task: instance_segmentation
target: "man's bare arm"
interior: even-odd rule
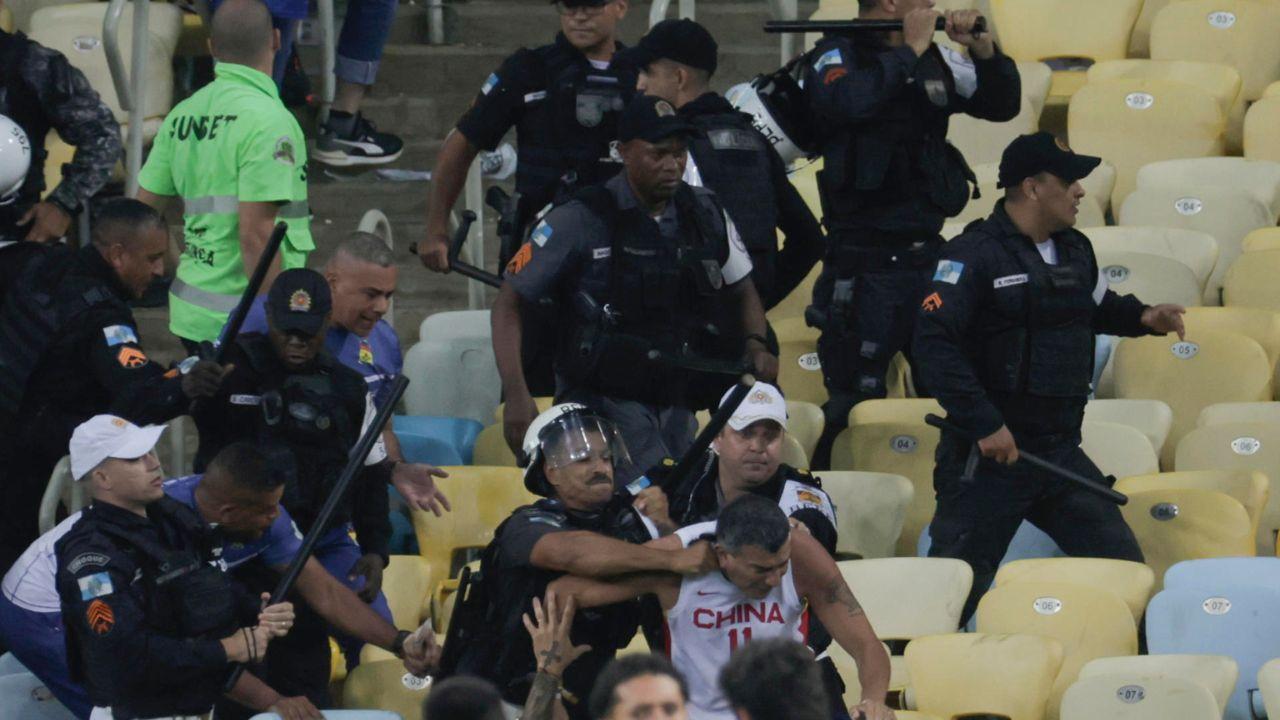
[[[655,594],[666,611],[673,607],[678,596],[681,582],[680,576],[669,573],[638,573],[611,578],[595,579],[567,575],[554,581],[548,586],[548,590],[565,600],[573,599],[578,608],[598,607],[632,600],[647,594]]]
[[[446,138],[437,159],[427,200],[426,231],[425,241],[419,252],[419,257],[425,266],[436,272],[448,271],[447,249],[449,240],[449,215],[463,189],[470,166],[480,151],[470,143],[464,135],[455,129]]]
[[[398,632],[397,628],[386,621],[352,591],[340,583],[312,557],[304,565],[297,582],[298,590],[302,596],[318,614],[343,633],[390,651]]]
[[[680,574],[695,574],[715,568],[715,556],[708,543],[699,543],[687,548],[672,550],[656,549],[646,545],[636,545],[588,531],[567,531],[547,534],[538,539],[531,551],[530,562],[537,568],[586,577],[607,577],[639,572],[668,572]]]

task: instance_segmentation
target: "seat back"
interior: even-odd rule
[[[1239,96],[1242,83],[1240,73],[1234,68],[1224,63],[1177,60],[1120,59],[1100,62],[1090,67],[1087,75],[1089,83],[1115,79],[1150,78],[1183,82],[1202,88],[1217,100],[1224,116],[1231,113]]]
[[[897,474],[847,471],[825,471],[819,474],[825,490],[836,506],[838,537],[837,551],[842,557],[847,555],[862,558],[885,558],[894,556],[897,543],[902,534],[903,522],[915,490],[908,479]]]
[[[1204,408],[1197,419],[1197,427],[1202,427],[1239,422],[1280,424],[1280,402],[1271,401],[1249,402],[1217,403]]]
[[[807,457],[812,457],[825,426],[825,417],[821,408],[814,403],[795,400],[787,400],[787,432],[799,442]]]
[[[974,714],[1002,715],[1012,720],[1039,720],[1044,717],[1054,681],[1062,664],[1063,647],[1056,639],[1032,635],[996,635],[980,633],[926,636],[914,640],[907,646],[905,655],[918,710],[946,718]]]
[[[1176,260],[1191,269],[1203,291],[1217,263],[1219,251],[1217,241],[1213,235],[1197,230],[1151,226],[1110,226],[1088,228],[1085,232],[1092,244],[1096,253],[1128,252],[1158,255]]]
[[[486,337],[459,338],[439,340],[424,340],[410,348],[405,357],[404,372],[412,381],[405,393],[404,400],[408,414],[469,418],[487,424],[500,399],[501,383],[498,375],[491,341]]]
[[[1124,478],[1118,481],[1115,488],[1125,494],[1171,489],[1192,489],[1207,490],[1222,493],[1235,499],[1243,506],[1248,516],[1256,538],[1256,550],[1260,553],[1269,553],[1274,546],[1274,531],[1260,524],[1268,507],[1269,489],[1268,476],[1263,472],[1247,469],[1207,469],[1203,470],[1183,470]],[[1205,464],[1212,464],[1212,459],[1206,459]]]
[[[459,465],[470,464],[476,439],[483,427],[479,422],[466,418],[431,417],[421,416],[394,416],[393,427],[406,460],[415,463],[427,463],[435,465]]]
[[[1280,557],[1230,557],[1189,560],[1175,564],[1166,571],[1164,578],[1164,588],[1184,588],[1213,591],[1219,588],[1246,585],[1266,587],[1280,591]]]
[[[1150,442],[1140,430],[1128,425],[1107,422],[1085,421],[1082,428],[1083,440],[1081,446],[1085,453],[1104,474],[1118,478],[1151,473],[1159,471],[1158,457]]]
[[[896,398],[894,399],[878,399],[864,400],[853,407],[848,416],[848,426],[887,422],[906,423],[923,423],[925,415],[930,414],[944,415],[945,414],[937,400],[930,398]]]
[[[1280,714],[1280,658],[1266,662],[1259,670],[1257,680],[1268,716],[1272,713]],[[1255,699],[1254,706],[1258,704]]]
[[[1243,146],[1245,158],[1280,162],[1280,135],[1274,132],[1274,128],[1280,125],[1280,96],[1264,97],[1250,106],[1246,115],[1243,130]]]
[[[1137,538],[1146,562],[1155,572],[1158,584],[1167,568],[1183,560],[1214,557],[1251,556],[1255,554],[1254,537],[1247,512],[1237,500],[1225,494],[1201,489],[1160,489],[1129,494],[1129,503],[1121,508],[1123,516]]]
[[[1157,14],[1152,25],[1150,49],[1152,59],[1176,59],[1226,63],[1237,69],[1242,79],[1242,97],[1249,102],[1258,99],[1269,84],[1280,79],[1280,44],[1276,43],[1276,28],[1280,27],[1280,8],[1273,3],[1250,0],[1183,0],[1168,5]]]
[[[1114,593],[1124,601],[1132,614],[1135,623],[1140,620],[1154,588],[1155,577],[1153,571],[1145,564],[1129,561],[1099,558],[1062,557],[1058,558],[1036,558],[1016,560],[1002,565],[997,572],[994,582],[996,587],[1014,583],[1033,583],[1038,584],[1060,582],[1082,585],[1107,590]]]
[[[793,340],[780,342],[778,387],[789,400],[799,400],[821,405],[827,401],[827,395],[822,370],[815,343]]]
[[[369,712],[379,711],[377,720],[391,720],[395,718],[417,718],[422,716],[422,708],[432,685],[427,684],[419,688],[409,688],[401,681],[405,673],[402,661],[394,659],[361,664],[350,672],[343,686],[342,703],[345,708],[365,709]],[[366,716],[370,720],[375,720],[375,716]],[[348,716],[353,720],[357,717]]]
[[[1001,37],[1004,52],[1021,61],[1037,61],[1055,58],[1086,58],[1094,61],[1125,58],[1131,32],[1142,6],[1142,0],[992,0],[992,10],[996,25],[1006,28],[1016,28],[1015,32],[1008,31]]]
[[[1097,658],[1086,664],[1079,674],[1081,679],[1102,676],[1114,676],[1123,675],[1140,680],[1168,678],[1177,678],[1197,683],[1209,690],[1218,705],[1219,718],[1235,688],[1239,670],[1234,659],[1223,655],[1161,654]]]
[[[0,707],[4,717],[25,720],[71,720],[76,717],[48,691],[44,682],[32,673],[24,672],[0,676]]]
[[[1215,699],[1208,689],[1191,680],[1180,678],[1140,678],[1124,675],[1104,675],[1081,679],[1071,686],[1062,698],[1061,717],[1065,720],[1208,720],[1220,720],[1220,712]]]
[[[782,463],[798,469],[808,469],[809,465],[809,459],[803,447],[800,443],[793,435],[788,434],[783,437],[783,445],[781,450],[780,459]]]
[[[1227,271],[1223,279],[1222,297],[1224,305],[1236,307],[1251,307],[1280,312],[1280,294],[1275,283],[1276,273],[1280,271],[1280,249],[1254,252],[1239,256]]]
[[[1139,170],[1137,177],[1137,187],[1156,187],[1195,188],[1207,186],[1241,190],[1249,194],[1269,208],[1273,218],[1280,216],[1280,162],[1253,160],[1237,157],[1215,157],[1166,160],[1150,163]]]
[[[1200,305],[1205,288],[1189,266],[1173,258],[1140,252],[1101,250],[1096,252],[1098,264],[1112,289],[1119,294],[1132,294],[1147,304],[1173,303],[1185,306]]]
[[[1089,422],[1103,422],[1123,424],[1136,428],[1146,436],[1159,458],[1171,429],[1173,417],[1172,411],[1166,403],[1158,400],[1124,399],[1094,399],[1087,403],[1085,409],[1085,420]]]
[[[424,318],[419,328],[419,340],[428,340],[443,341],[460,338],[478,338],[491,339],[491,312],[487,310],[464,310],[462,311],[447,311],[434,313]]]
[[[517,459],[506,443],[503,427],[500,423],[488,427],[481,431],[477,437],[473,452],[473,464],[480,466],[505,467],[517,468]]]
[[[1242,242],[1242,252],[1246,253],[1260,251],[1280,249],[1280,227],[1270,227],[1268,228],[1260,228],[1250,232]]]
[[[972,568],[963,561],[945,558],[898,557],[844,561],[837,563],[844,578],[864,609],[878,637],[887,641],[910,640],[917,638],[954,632],[959,625],[960,615],[973,580]]]
[[[430,563],[422,556],[402,555],[392,555],[385,569],[382,588],[390,607],[395,625],[400,629],[413,631],[417,629],[429,611],[428,603],[432,589],[430,582]]]
[[[823,265],[820,260],[811,270],[809,274],[784,298],[775,306],[767,310],[766,315],[767,319],[773,323],[790,318],[802,319],[806,307],[811,304],[813,288],[822,270]],[[821,210],[817,207],[810,207],[816,217],[821,217]]]
[[[1179,442],[1174,467],[1179,470],[1230,470],[1257,471],[1268,479],[1267,499],[1255,530],[1257,552],[1270,555],[1276,544],[1276,534],[1280,529],[1280,425],[1254,422],[1231,422],[1200,427],[1192,430]]]
[[[1020,111],[1016,117],[1006,122],[995,123],[963,114],[952,115],[948,131],[948,140],[959,149],[971,166],[987,163],[998,163],[1005,148],[1019,135],[1033,133],[1039,129],[1040,119],[1050,87],[1051,72],[1048,66],[1039,62],[1018,62],[1018,69],[1022,84]]]
[[[533,397],[538,414],[551,408],[554,404],[554,398],[549,396]],[[504,421],[505,402],[500,402],[494,410],[493,415],[493,421],[500,423]]]
[[[1189,307],[1184,319],[1186,326],[1196,332],[1203,328],[1211,328],[1215,330],[1240,334],[1252,339],[1260,345],[1273,365],[1280,363],[1280,312],[1260,308],[1242,307]]]
[[[933,484],[934,453],[939,439],[938,430],[921,422],[908,423],[875,423],[852,426],[838,436],[832,450],[832,468],[900,474],[910,480],[914,488],[914,494],[904,519],[903,529],[897,545],[897,555],[914,555],[916,538],[932,519],[936,506]]]

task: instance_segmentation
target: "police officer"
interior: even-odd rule
[[[73,219],[89,199],[104,187],[122,153],[120,129],[109,107],[100,98],[81,71],[72,66],[62,54],[30,40],[20,32],[9,33],[0,28],[0,114],[22,131],[29,147],[30,158],[24,180],[9,201],[0,202],[0,266],[18,262],[30,249],[10,244],[23,240],[44,242],[65,236]],[[45,196],[45,140],[51,129],[76,150],[71,162],[62,167],[62,181]],[[0,139],[2,143],[14,136],[11,127]],[[1,195],[11,188],[0,188]]]
[[[219,567],[219,554],[204,522],[189,508],[164,496],[158,460],[152,450],[164,427],[140,428],[118,417],[98,415],[78,427],[71,440],[72,475],[89,484],[94,501],[55,546],[57,581],[73,678],[84,681],[93,704],[122,720],[180,715],[201,716],[209,712],[227,680],[232,663],[258,661],[272,638],[286,635],[294,620],[289,603],[267,606],[258,599],[238,592]],[[243,698],[251,679],[239,681],[234,692]]]
[[[941,244],[939,233],[945,219],[960,212],[967,202],[972,174],[960,153],[946,142],[949,115],[961,112],[992,121],[1010,121],[1020,110],[1020,81],[1014,61],[1000,53],[988,34],[973,34],[977,11],[954,11],[946,14],[948,37],[968,49],[968,56],[932,44],[937,16],[933,0],[859,0],[861,19],[901,19],[905,30],[878,36],[824,36],[807,57],[804,86],[825,165],[817,178],[830,245],[806,320],[823,331],[817,347],[828,392],[825,430],[812,465],[827,468],[833,439],[847,424],[848,410],[863,399],[885,397],[885,375],[895,353],[909,347],[915,312]]]
[[[1084,191],[1078,182],[1100,164],[1100,158],[1077,155],[1046,132],[1016,138],[1003,153],[998,179],[1006,194],[988,219],[970,224],[966,232],[946,245],[920,311],[914,345],[922,379],[935,392],[950,421],[980,439],[976,451],[968,441],[944,430],[937,451],[935,478],[938,506],[930,527],[932,556],[963,558],[974,567],[975,581],[965,612],[966,619],[989,584],[1019,524],[1026,518],[1049,534],[1067,554],[1142,561],[1142,553],[1117,507],[1073,485],[1016,462],[1021,447],[1080,474],[1102,481],[1102,474],[1079,447],[1084,409],[1091,387],[1095,333],[1131,336],[1176,332],[1183,337],[1182,307],[1175,305],[1146,306],[1131,295],[1121,296],[1108,289],[1088,238],[1073,228]],[[962,479],[967,461],[978,450],[981,454],[973,481]]]
[[[523,706],[538,666],[521,616],[532,611],[533,600],[544,596],[547,584],[564,573],[597,578],[651,570],[693,575],[714,567],[707,543],[677,550],[656,549],[640,544],[658,536],[660,526],[671,527],[664,495],[654,487],[640,499],[614,489],[614,471],[627,460],[627,447],[611,422],[582,405],[566,403],[542,412],[528,430],[522,450],[530,462],[524,470],[525,487],[546,499],[516,510],[497,530],[481,561],[480,601],[476,608],[459,606],[452,621],[466,623],[475,633],[461,651],[455,671],[493,680],[508,703]],[[593,648],[566,669],[561,680],[563,701],[571,719],[588,718],[586,702],[597,674],[607,661],[631,640],[639,620],[638,605],[626,603],[577,613],[572,630],[573,643]],[[636,512],[635,504],[643,504],[643,512]]]
[[[695,131],[665,99],[640,95],[627,106],[618,131],[626,170],[601,186],[581,190],[574,200],[550,212],[512,260],[493,310],[494,348],[506,400],[504,420],[507,442],[514,450],[536,410],[519,363],[520,319],[525,307],[553,297],[562,309],[561,344],[556,361],[557,399],[588,404],[617,425],[635,460],[618,471],[624,484],[668,457],[677,457],[691,445],[695,427],[692,408],[710,406],[731,381],[728,377],[690,368],[688,356],[738,362],[746,355],[762,379],[772,379],[777,373],[777,359],[766,349],[764,313],[749,274],[752,266],[737,232],[711,191],[683,183],[687,137]]]
[[[690,139],[684,179],[690,185],[712,189],[739,231],[752,261],[751,277],[766,311],[776,305],[801,283],[824,252],[825,240],[817,220],[787,177],[787,168],[770,143],[753,127],[750,116],[736,110],[728,101],[710,89],[709,82],[717,67],[717,43],[702,25],[687,19],[668,19],[657,24],[626,54],[640,69],[638,91],[669,101],[681,116],[701,131]],[[786,237],[781,251],[778,247],[778,230]]]
[[[60,244],[36,245],[37,255],[26,264],[0,309],[0,335],[10,339],[0,346],[0,462],[6,471],[6,501],[0,511],[0,567],[6,569],[39,534],[37,520],[40,501],[53,468],[64,454],[73,429],[89,417],[108,410],[141,423],[161,422],[183,413],[192,398],[212,395],[223,372],[214,362],[187,363],[188,373],[167,372],[144,353],[129,302],[141,296],[153,279],[161,275],[168,244],[168,227],[156,212],[136,200],[118,199],[101,205],[93,228],[92,243],[77,251]]]
[[[269,10],[260,0],[226,0],[213,15],[210,44],[215,61],[215,80],[175,107],[166,118],[139,178],[139,199],[162,210],[175,197],[182,199],[185,231],[183,252],[169,295],[170,329],[193,353],[197,343],[215,341],[244,290],[277,221],[289,224],[287,239],[263,286],[269,286],[278,270],[304,266],[308,253],[313,249],[307,200],[307,157],[303,135],[293,115],[282,104],[270,74],[274,55],[280,44],[279,33],[272,28]]]

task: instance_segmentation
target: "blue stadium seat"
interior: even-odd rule
[[[1052,557],[1065,557],[1066,555],[1048,535],[1032,524],[1024,520],[1021,524],[1000,564],[1000,566],[1015,560]],[[919,557],[927,557],[931,545],[931,538],[927,526],[920,536],[917,548]]]
[[[0,656],[0,677],[31,672],[11,653],[7,652]]]
[[[417,463],[427,463],[438,466],[471,464],[474,443],[483,426],[480,422],[467,418],[402,415],[393,417],[393,426],[406,460]]]
[[[1211,654],[1231,656],[1238,663],[1240,680],[1229,701],[1224,720],[1251,720],[1249,691],[1258,689],[1256,679],[1260,668],[1275,656],[1280,644],[1280,617],[1274,610],[1280,606],[1280,589],[1235,584],[1215,586],[1212,590],[1189,588],[1168,588],[1156,595],[1148,606],[1146,618],[1148,649],[1151,654]]]
[[[1164,588],[1202,589],[1212,591],[1224,586],[1257,586],[1273,589],[1280,593],[1280,557],[1225,557],[1182,561],[1170,567],[1164,576]],[[1280,648],[1276,654],[1280,656]]]
[[[0,676],[0,720],[75,720],[75,715],[58,701],[35,675],[28,672]]]

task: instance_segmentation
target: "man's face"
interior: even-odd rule
[[[393,266],[384,268],[372,263],[349,258],[339,258],[326,274],[331,290],[333,307],[332,316],[334,324],[361,337],[368,337],[376,324],[386,313],[397,284],[397,268]]]
[[[112,244],[105,250],[104,257],[122,283],[135,298],[141,298],[153,280],[162,277],[164,273],[164,262],[169,244],[167,228],[149,226],[127,241]]]
[[[769,480],[776,474],[780,461],[786,431],[774,420],[760,420],[738,431],[726,425],[718,437],[715,445],[719,460],[721,478],[739,482],[745,487],[755,487]]]
[[[258,540],[263,536],[279,516],[279,503],[283,494],[283,486],[274,489],[255,492],[247,490],[239,490],[218,508],[218,523],[230,540],[247,543]]]
[[[296,331],[290,331],[286,332],[278,330],[273,323],[268,322],[269,330],[268,335],[277,356],[286,367],[291,370],[299,370],[310,364],[318,354],[324,342],[324,338],[329,324],[327,320],[324,325],[314,336],[308,336]]]
[[[1036,202],[1041,217],[1045,222],[1052,233],[1072,227],[1076,224],[1080,201],[1084,198],[1085,192],[1078,181],[1069,183],[1051,173],[1046,172],[1031,178],[1028,185],[1029,194]]]
[[[547,467],[545,473],[548,481],[554,489],[556,497],[571,509],[587,511],[600,509],[611,500],[614,489],[614,459],[608,450],[603,438],[599,433],[588,433],[591,437],[591,449],[588,457],[555,468]]]
[[[159,461],[156,452],[152,451],[140,457],[133,459],[108,458],[93,472],[105,475],[115,498],[124,503],[137,506],[149,505],[163,497],[163,478]]]
[[[610,41],[615,37],[618,22],[625,16],[628,4],[627,0],[612,0],[602,6],[587,6],[569,7],[563,2],[557,2],[556,7],[560,14],[561,30],[570,43],[580,51],[590,50]]]
[[[642,94],[658,97],[675,105],[679,94],[680,75],[678,67],[673,62],[659,59],[651,62],[640,71],[637,82],[637,90]]]
[[[621,149],[629,181],[643,198],[654,201],[668,200],[674,196],[683,176],[687,159],[687,144],[683,137],[671,137],[654,144],[636,138],[623,144]]]
[[[612,710],[605,720],[684,720],[687,716],[684,700],[678,682],[668,675],[640,675],[616,686],[614,691],[616,702]]]
[[[733,553],[717,545],[716,549],[721,570],[727,579],[749,597],[757,599],[765,597],[780,584],[788,569],[791,549],[790,538],[774,553],[769,553],[759,546],[745,546]]]

